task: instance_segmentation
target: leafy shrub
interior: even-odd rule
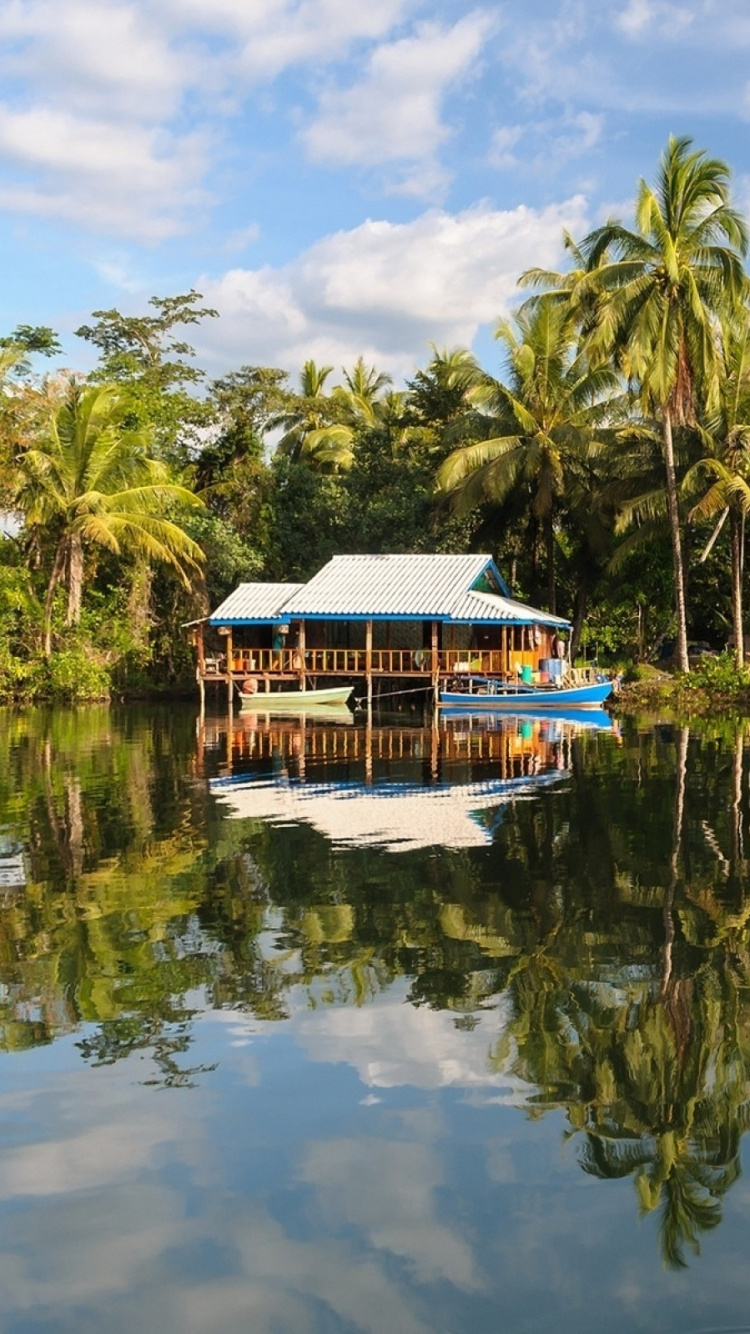
[[[696,692],[708,692],[714,695],[726,695],[735,696],[750,690],[750,670],[746,667],[738,667],[733,654],[727,652],[714,656],[702,657],[689,674],[681,678],[681,688]]]
[[[110,694],[111,682],[108,668],[92,656],[90,651],[78,645],[71,645],[53,654],[49,661],[37,664],[34,683],[35,692],[61,702],[73,702],[108,699]]]

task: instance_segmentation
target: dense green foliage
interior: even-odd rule
[[[750,305],[743,263],[748,230],[729,198],[729,169],[682,139],[671,139],[652,188],[640,182],[632,230],[612,220],[577,243],[565,237],[572,267],[562,275],[531,269],[520,280],[528,290],[513,318],[497,326],[505,360],[490,373],[465,349],[437,349],[401,391],[360,357],[341,370],[307,361],[295,387],[284,369],[245,365],[208,384],[183,331],[214,315],[197,292],[153,299],[145,316],[102,310],[76,332],[100,354],[91,376],[64,382],[39,374],[34,362],[60,350],[52,329],[22,325],[0,340],[0,506],[11,518],[0,546],[0,697],[174,688],[190,681],[191,665],[179,626],[209,609],[242,578],[305,580],[336,552],[489,550],[517,596],[572,618],[575,644],[614,660],[643,660],[674,638],[676,663],[687,672],[689,638],[743,655],[745,515],[750,507]],[[61,665],[79,654],[88,668],[72,674]]]

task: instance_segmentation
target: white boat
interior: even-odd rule
[[[273,692],[255,692],[251,694],[241,693],[241,709],[256,712],[300,711],[312,707],[329,707],[338,705],[345,706],[352,693],[352,685],[346,685],[310,690],[281,690]]]

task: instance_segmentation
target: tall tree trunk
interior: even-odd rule
[[[730,513],[732,593],[732,615],[735,644],[735,657],[738,668],[742,666],[744,661],[744,627],[742,577],[742,525],[740,516],[733,508]]]
[[[671,413],[669,408],[665,408],[663,415],[663,433],[667,502],[672,547],[675,599],[675,608],[677,619],[677,665],[680,671],[689,672],[689,665],[687,647],[687,623],[684,568],[674,454]]]
[[[533,606],[538,606],[538,521],[533,512],[529,524],[531,560],[530,577],[530,601]]]
[[[48,659],[51,655],[51,631],[52,609],[55,590],[60,580],[64,567],[66,551],[66,541],[63,537],[58,544],[48,585],[45,599],[43,621],[43,648],[44,656]]]
[[[549,610],[552,615],[556,614],[556,590],[555,567],[555,543],[553,514],[551,510],[545,519],[545,532],[548,573],[548,598]]]
[[[83,579],[83,548],[81,536],[75,532],[70,536],[68,551],[68,601],[66,621],[67,626],[77,625],[80,620]]]
[[[580,582],[577,594],[571,635],[570,650],[570,664],[572,665],[578,653],[579,646],[586,612],[588,591],[588,578],[585,574]]]

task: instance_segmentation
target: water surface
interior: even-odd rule
[[[0,718],[0,1321],[1,1331],[224,1331],[403,1334],[515,1331],[699,1331],[747,1328],[749,1191],[742,1169],[750,1104],[750,895],[747,882],[748,760],[744,736],[652,728],[575,727],[565,720],[446,718],[434,726],[416,717],[375,724],[247,717],[198,721],[193,709],[4,713]]]

